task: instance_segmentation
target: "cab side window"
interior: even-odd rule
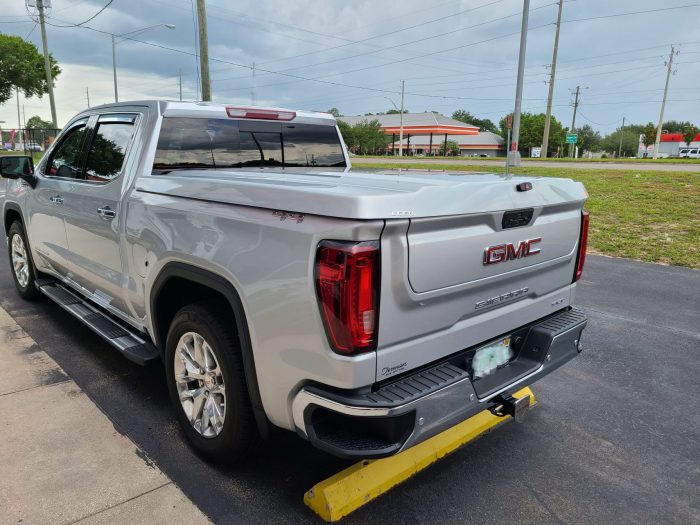
[[[85,138],[88,132],[86,126],[86,122],[82,122],[70,130],[52,154],[45,175],[49,176],[65,178],[82,179],[82,164]]]
[[[131,140],[134,130],[134,125],[130,122],[113,122],[107,121],[98,123],[88,154],[86,165],[86,180],[94,182],[107,183],[120,175],[123,167],[127,148]]]

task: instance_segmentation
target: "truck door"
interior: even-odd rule
[[[88,119],[84,118],[69,125],[47,159],[38,166],[36,172],[38,179],[37,187],[29,194],[26,207],[29,225],[28,234],[35,262],[40,270],[52,270],[63,277],[67,271],[67,241],[63,215],[66,199],[71,190],[72,182],[79,174],[83,166],[86,144],[86,138],[89,133],[87,126]]]
[[[139,114],[119,113],[92,117],[89,124],[92,129],[86,149],[86,159],[80,175],[73,181],[70,193],[66,196],[63,209],[68,247],[68,278],[99,304],[117,313],[126,313],[124,291],[130,284],[124,269],[120,247],[120,239],[125,211],[121,205],[122,192],[124,188],[130,148],[139,118]]]

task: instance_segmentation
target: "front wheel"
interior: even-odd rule
[[[231,326],[236,324],[219,313],[223,310],[214,308],[205,302],[185,306],[174,317],[167,337],[165,357],[167,379],[170,397],[179,421],[192,447],[202,455],[214,461],[231,463],[239,461],[250,455],[259,439],[245,380],[242,358],[236,333]]]
[[[36,287],[35,278],[36,272],[31,257],[29,247],[24,229],[20,221],[16,221],[12,223],[8,232],[8,249],[13,278],[17,289],[21,297],[28,300],[35,300],[41,295]]]

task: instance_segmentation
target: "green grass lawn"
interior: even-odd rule
[[[626,163],[632,164],[639,163],[682,164],[700,164],[700,159],[663,158],[655,159],[647,158],[645,159],[631,158],[547,158],[525,158],[522,160],[537,162],[549,162],[553,161],[560,162],[603,162]],[[505,162],[505,157],[457,157],[453,156],[447,157],[436,156],[432,157],[402,157],[405,159],[412,159],[419,163],[424,160],[445,160],[456,161],[454,160]],[[352,158],[375,159],[379,162],[392,162],[393,158],[386,156],[358,155]]]
[[[564,177],[583,182],[590,195],[586,207],[591,213],[589,241],[589,252],[700,269],[700,165],[697,173],[665,172],[622,170],[598,170],[566,168],[523,167],[512,170],[514,174]],[[399,166],[404,169],[423,169],[453,171],[484,171],[484,167],[429,164],[417,163]],[[359,164],[356,169],[374,168],[385,169],[400,167],[390,163]],[[500,166],[487,167],[491,172],[503,172],[504,168]]]

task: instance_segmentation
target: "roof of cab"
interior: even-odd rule
[[[252,106],[243,104],[211,102],[195,102],[160,100],[143,100],[139,101],[126,101],[101,105],[90,108],[84,112],[107,109],[117,109],[131,107],[146,106],[158,111],[165,116],[173,116],[199,118],[205,117],[216,118],[229,118],[226,107],[263,109],[273,111],[294,112],[296,115],[292,122],[298,122],[331,125],[335,125],[335,118],[328,113],[274,107]],[[238,119],[241,117],[232,117]]]

